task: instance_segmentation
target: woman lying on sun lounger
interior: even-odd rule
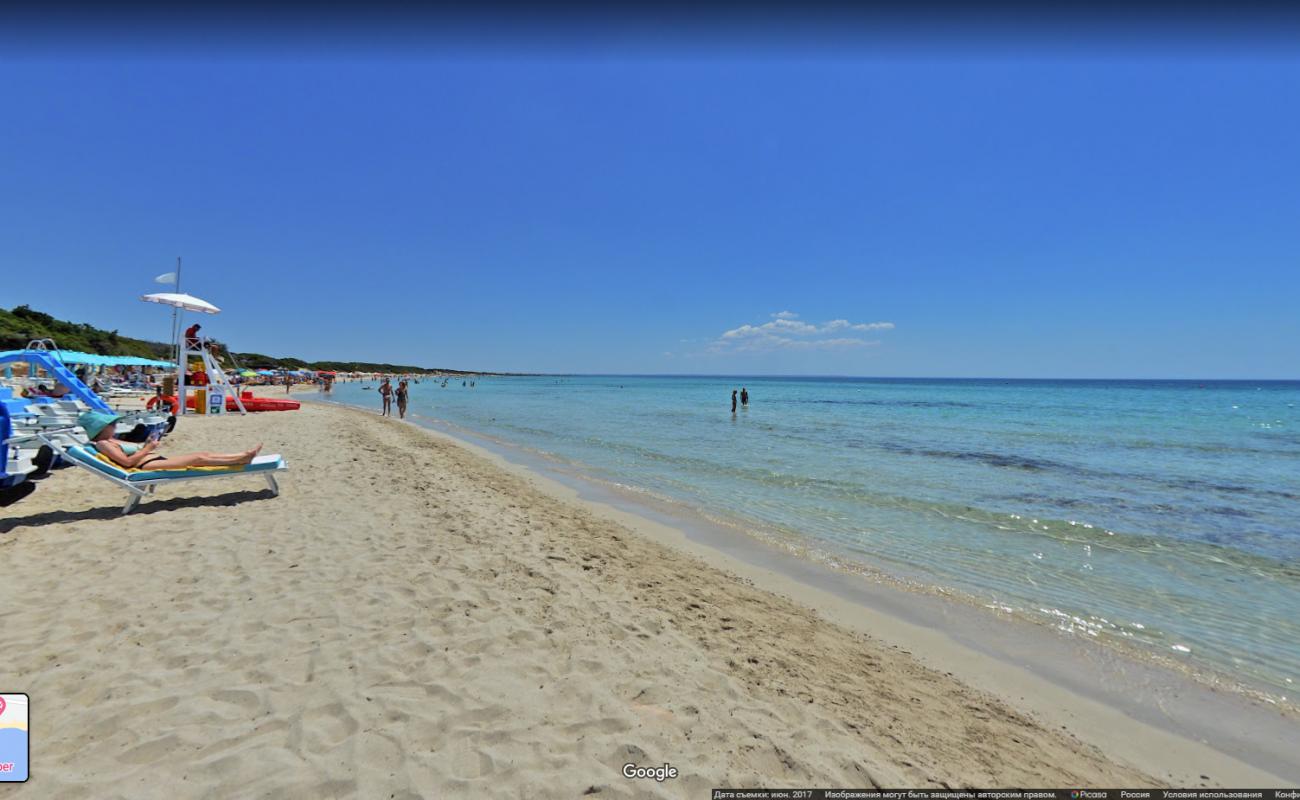
[[[56,381],[53,390],[43,382],[36,387],[29,387],[23,390],[23,396],[29,398],[50,397],[55,398],[59,398],[63,397],[69,393],[69,389]]]
[[[262,444],[243,452],[226,454],[202,452],[173,457],[166,457],[154,451],[157,446],[157,439],[151,439],[142,445],[114,439],[114,428],[119,416],[99,411],[86,411],[78,417],[78,424],[85,429],[95,449],[119,466],[126,469],[161,470],[208,466],[239,466],[249,464],[261,449]]]

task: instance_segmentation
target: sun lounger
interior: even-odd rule
[[[34,429],[64,428],[77,425],[77,416],[87,409],[83,406],[79,407],[75,402],[58,404],[52,403],[31,403],[26,407],[31,418],[22,427]],[[126,434],[132,431],[139,425],[143,425],[148,433],[157,432],[161,437],[169,433],[168,415],[159,411],[122,411],[116,429],[119,434]]]
[[[0,506],[6,506],[31,493],[33,487],[28,477],[37,470],[36,458],[40,451],[29,443],[13,440],[15,421],[20,423],[29,418],[22,400],[14,399],[8,387],[0,387]]]
[[[36,470],[34,459],[38,451],[31,449],[20,448],[16,446],[6,447],[6,457],[3,472],[0,472],[0,485],[15,485]]]
[[[68,461],[114,483],[128,492],[129,496],[122,513],[128,515],[143,497],[153,494],[157,487],[188,481],[257,474],[264,477],[273,494],[278,496],[279,490],[274,474],[288,468],[280,455],[257,456],[249,465],[225,467],[194,467],[176,470],[155,470],[123,469],[95,451],[92,446],[77,444],[68,446],[50,432],[40,432],[35,436],[50,446]]]

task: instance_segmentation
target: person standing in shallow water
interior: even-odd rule
[[[393,391],[388,378],[384,378],[378,390],[382,399],[382,407],[381,416],[391,416],[392,394]]]
[[[737,409],[737,393],[734,389],[731,396],[731,410],[732,414],[735,414]]]
[[[396,400],[399,413],[399,418],[404,419],[406,409],[408,400],[408,384],[406,380],[402,378],[399,382],[396,392]]]
[[[749,396],[746,388],[742,387],[740,391],[740,402],[743,407],[747,407],[749,398]]]

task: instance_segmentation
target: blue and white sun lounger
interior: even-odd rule
[[[14,420],[24,420],[29,416],[25,410],[25,401],[13,398],[10,388],[0,386],[0,505],[5,505],[31,493],[33,486],[27,483],[29,475],[38,469],[34,461],[39,451],[34,447],[14,439]]]
[[[154,470],[124,469],[108,460],[89,446],[79,444],[67,446],[49,433],[38,433],[37,437],[53,448],[70,462],[114,483],[127,491],[130,495],[121,513],[128,514],[144,496],[153,494],[158,486],[178,483],[185,481],[258,474],[264,477],[274,496],[280,492],[274,474],[288,468],[280,455],[257,456],[249,465],[221,467],[196,467],[174,470]]]

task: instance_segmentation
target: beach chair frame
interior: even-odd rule
[[[257,475],[264,477],[273,496],[279,496],[279,487],[274,473],[286,470],[287,466],[282,459],[274,469],[245,472],[240,471],[201,473],[190,476],[172,476],[151,480],[126,480],[94,468],[72,455],[64,444],[54,435],[80,429],[71,428],[35,432],[33,436],[48,445],[66,461],[84,469],[99,477],[107,480],[130,493],[122,511],[122,515],[129,514],[143,498],[154,494],[158,486],[179,483],[192,480],[202,480],[229,477],[246,477]]]

